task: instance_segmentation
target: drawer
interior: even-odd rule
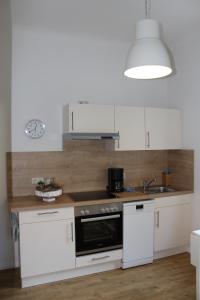
[[[66,207],[68,208],[51,209],[39,210],[20,212],[19,215],[19,224],[35,223],[40,222],[52,221],[59,220],[63,220],[67,219],[74,218],[74,208],[72,207]]]
[[[120,249],[121,250],[116,250],[110,251],[94,254],[78,257],[76,259],[76,268],[80,267],[84,267],[98,264],[102,263],[113,262],[111,261],[121,260],[122,258],[122,250]]]
[[[186,195],[171,196],[167,196],[166,194],[166,197],[156,198],[155,201],[155,208],[158,208],[168,206],[183,204],[191,204],[192,202],[193,194],[184,194]]]

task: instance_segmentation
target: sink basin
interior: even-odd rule
[[[173,192],[177,191],[175,189],[161,186],[159,187],[151,187],[145,192],[148,193],[152,193],[150,194],[157,193],[162,193]]]

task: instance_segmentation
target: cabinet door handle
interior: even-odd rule
[[[147,148],[150,148],[150,133],[151,132],[147,131]]]
[[[160,221],[160,217],[159,212],[158,210],[156,213],[156,227],[159,228],[159,227],[160,223],[159,225]]]
[[[118,140],[118,150],[120,147],[120,137]],[[118,130],[118,133],[120,136],[119,132]]]
[[[38,215],[48,215],[57,214],[59,212],[57,211],[52,211],[54,212],[50,212],[38,213]]]
[[[74,237],[73,228],[73,222],[71,222],[71,237],[72,243],[74,241]]]
[[[72,117],[72,132],[74,129],[74,112],[71,113]]]
[[[106,256],[93,258],[90,260],[95,261],[96,261],[108,258],[111,256],[107,255]]]

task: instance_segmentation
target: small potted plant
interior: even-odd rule
[[[43,198],[43,201],[47,202],[51,202],[56,200],[56,198],[62,195],[62,187],[59,185],[55,183],[53,178],[49,178],[51,179],[46,179],[45,181],[41,181],[37,183],[35,191],[35,195]]]

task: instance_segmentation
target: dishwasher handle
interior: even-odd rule
[[[126,215],[149,213],[153,212],[154,210],[154,200],[150,199],[143,201],[132,202],[126,203],[123,204],[123,214]]]
[[[142,204],[138,205],[136,205],[136,210],[139,210],[144,209],[144,205]]]

